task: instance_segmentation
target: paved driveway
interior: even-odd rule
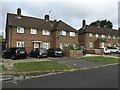
[[[104,63],[96,62],[91,61],[87,61],[83,59],[77,58],[67,57],[64,57],[60,58],[50,58],[50,60],[55,61],[61,63],[67,64],[74,67],[75,68],[93,68],[98,66],[105,65]]]

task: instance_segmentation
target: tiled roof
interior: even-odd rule
[[[101,34],[109,35],[113,35],[120,36],[120,30],[113,29],[109,28],[105,28],[101,27],[99,28],[96,26],[92,26],[86,25],[85,27],[80,29],[78,32],[79,34],[88,33]]]
[[[19,26],[29,28],[35,28],[39,30],[45,29],[52,30],[61,30],[72,31],[76,32],[78,31],[62,21],[61,20],[57,22],[56,20],[52,21],[51,20],[47,21],[45,19],[41,19],[32,17],[25,16],[21,16],[21,18],[17,18],[19,17],[15,14],[12,14],[8,13],[7,16],[8,24],[7,22],[8,25],[18,27]]]

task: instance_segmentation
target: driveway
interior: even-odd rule
[[[89,61],[79,58],[67,57],[63,57],[61,58],[49,58],[50,60],[55,61],[61,63],[67,64],[75,68],[93,68],[99,66],[106,65],[103,63],[97,62]]]

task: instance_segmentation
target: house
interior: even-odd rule
[[[47,49],[51,47],[52,48],[60,48],[64,49],[64,47],[70,44],[73,44],[71,45],[76,46],[78,43],[78,31],[67,24],[61,20],[57,21],[58,20],[50,20],[50,16],[45,14],[44,19],[41,19],[33,17],[25,16],[21,15],[21,10],[19,7],[17,10],[17,14],[15,14],[7,13],[6,28],[6,36],[7,48],[14,47],[25,47],[28,53],[31,49],[36,48],[42,47]]]
[[[120,45],[120,37],[119,33],[120,35],[120,30],[110,29],[112,28],[108,28],[104,27],[106,28],[101,27],[86,25],[86,21],[84,20],[83,19],[82,25],[83,25],[81,29],[78,30],[79,38],[78,37],[79,41],[79,45],[82,46],[84,46],[88,51],[90,53],[94,53],[94,50],[97,48],[104,48],[106,46],[111,46],[115,47],[119,45]]]

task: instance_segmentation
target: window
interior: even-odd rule
[[[70,32],[69,35],[75,37],[75,32]]]
[[[104,36],[102,33],[101,38],[105,38],[105,34]]]
[[[50,35],[50,31],[48,30],[42,30],[42,35]]]
[[[113,36],[113,39],[115,39],[115,36]]]
[[[104,48],[104,42],[101,43],[101,48]]]
[[[119,36],[117,36],[117,39],[119,39]]]
[[[22,27],[17,27],[17,33],[24,33],[24,28]]]
[[[24,47],[24,42],[22,41],[17,41],[16,46],[19,47]]]
[[[62,31],[64,30],[60,31],[60,35],[65,36],[66,36],[66,31]]]
[[[50,43],[48,42],[43,42],[43,48],[49,49],[50,47]]]
[[[111,44],[109,42],[107,46],[110,47],[111,47]]]
[[[108,39],[112,38],[110,37],[112,36],[108,35]]]
[[[37,29],[35,29],[31,28],[31,34],[37,34]]]
[[[92,33],[89,33],[89,37],[92,37]]]
[[[89,47],[92,48],[93,47],[93,43],[91,42],[89,42]]]
[[[64,44],[60,43],[60,48],[63,49],[63,45]]]
[[[96,38],[98,38],[98,34],[96,34]]]

